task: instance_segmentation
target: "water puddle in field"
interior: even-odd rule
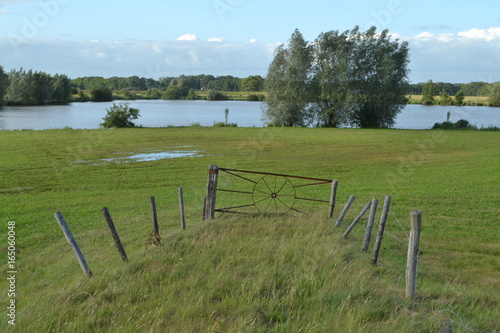
[[[89,163],[92,165],[101,165],[109,163],[119,164],[120,163],[145,162],[156,161],[166,159],[185,158],[202,157],[207,155],[203,154],[203,151],[197,150],[185,150],[180,148],[194,148],[191,146],[185,146],[183,147],[176,147],[164,148],[167,149],[180,149],[178,150],[148,149],[143,152],[139,153],[134,153],[129,156],[124,156],[112,158],[101,159],[93,161],[79,161],[76,163],[82,163],[86,164]]]

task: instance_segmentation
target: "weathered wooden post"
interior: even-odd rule
[[[80,250],[77,243],[70,230],[64,218],[60,212],[54,213],[54,215],[67,240],[69,244],[72,248],[83,271],[88,277],[92,277],[92,273],[86,261],[84,256]]]
[[[152,212],[153,221],[154,225],[154,233],[155,237],[159,238],[159,226],[158,222],[157,211],[155,202],[155,198],[156,197],[152,196],[150,198],[150,204]]]
[[[346,238],[356,225],[361,219],[368,210],[370,207],[372,203],[370,202],[367,203],[367,204],[360,213],[354,220],[352,223],[345,232],[344,231],[343,237]]]
[[[370,213],[366,229],[365,237],[364,239],[363,252],[366,252],[368,249],[371,237],[374,222],[376,213],[376,210],[378,205],[378,201],[377,199],[373,199],[371,204]]]
[[[421,224],[421,219],[422,211],[411,211],[411,228],[409,240],[408,254],[407,258],[406,279],[406,297],[412,299],[416,297],[417,268],[418,264],[419,242],[420,238]]]
[[[379,226],[373,254],[372,259],[372,263],[373,265],[377,265],[382,239],[388,214],[390,206],[391,200],[391,196],[386,196]]]
[[[214,218],[215,209],[216,201],[216,197],[218,178],[218,165],[210,165],[209,167],[208,174],[207,193],[205,202],[204,217],[205,220],[212,219]]]
[[[334,211],[336,199],[337,189],[338,185],[338,181],[336,180],[335,179],[332,183],[331,195],[330,199],[329,208],[329,218],[333,218]]]
[[[354,201],[356,197],[353,195],[351,195],[349,199],[339,217],[335,225],[336,227],[340,226],[342,222],[350,207]]]
[[[115,243],[124,262],[128,262],[128,259],[115,227],[112,219],[108,210],[105,206],[102,210],[104,217],[111,232]]]
[[[185,216],[184,207],[183,190],[182,186],[179,186],[178,188],[179,198],[179,202],[181,221],[181,226],[184,231],[186,228]]]

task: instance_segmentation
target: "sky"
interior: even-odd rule
[[[410,82],[415,83],[431,80],[458,83],[477,81],[493,82],[500,81],[500,2],[496,0],[369,0],[329,1],[310,0],[306,1],[280,0],[134,0],[0,0],[0,65],[7,71],[21,68],[38,70],[53,74],[65,74],[72,78],[87,76],[138,76],[156,79],[169,76],[206,74],[245,77],[251,75],[265,75],[277,46],[287,42],[295,29],[299,29],[308,41],[313,42],[320,33],[335,30],[343,32],[358,26],[364,31],[374,24],[379,30],[388,29],[394,39],[408,41],[410,46]]]

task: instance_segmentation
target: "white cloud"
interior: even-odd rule
[[[224,38],[216,37],[211,37],[213,38],[209,38],[208,41],[211,42],[223,42],[224,40]]]
[[[476,28],[466,31],[458,33],[458,36],[467,38],[476,39],[482,39],[487,41],[498,40],[500,39],[500,27],[491,27],[493,28],[483,29],[476,29]]]
[[[249,41],[251,43],[256,43],[257,41],[258,40],[254,38]]]
[[[0,15],[6,15],[10,13],[6,10],[0,10]]]
[[[197,41],[198,39],[197,35],[193,34],[185,34],[177,38],[178,41]]]
[[[487,81],[487,82],[500,81],[500,60],[497,55],[500,54],[500,28],[490,28],[488,29],[473,29],[455,34],[439,34],[424,32],[412,37],[403,38],[410,43],[411,72],[412,82],[424,82],[430,79],[437,81],[454,82]]]

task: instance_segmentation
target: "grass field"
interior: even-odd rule
[[[480,96],[465,96],[464,99],[464,103],[465,105],[474,106],[489,106],[489,101],[490,97]],[[408,100],[409,98],[408,104],[421,104],[421,101],[423,96],[421,95],[408,95]],[[437,102],[439,102],[440,96],[435,96],[436,103]]]
[[[2,266],[7,273],[7,221],[16,221],[16,326],[8,325],[8,282],[1,281],[2,332],[438,332],[447,326],[455,332],[500,332],[500,149],[500,133],[472,131],[422,131],[289,128],[196,128],[85,130],[0,131],[0,206]],[[339,229],[327,217],[328,205],[312,202],[303,205],[309,214],[229,215],[217,214],[213,221],[201,221],[209,163],[232,169],[265,171],[340,181],[335,218],[352,193],[358,198]],[[386,195],[394,197],[378,264],[371,266],[371,252],[361,253],[365,223],[360,224],[346,240],[340,236],[368,201],[378,198],[380,208]],[[410,211],[417,209],[424,213],[416,300],[405,300],[405,270]],[[85,277],[52,214],[62,211],[93,272],[93,278]],[[100,211],[105,205],[109,209],[130,261],[123,264]],[[189,151],[197,156],[140,162],[120,159],[134,154]],[[148,243],[152,222],[148,197],[156,196],[162,239],[161,247]],[[177,186],[183,185],[188,229],[180,229]],[[329,186],[307,187],[308,195],[329,199]],[[237,205],[243,199],[220,192],[217,205]],[[220,184],[225,187],[238,186],[238,181],[221,173]]]

